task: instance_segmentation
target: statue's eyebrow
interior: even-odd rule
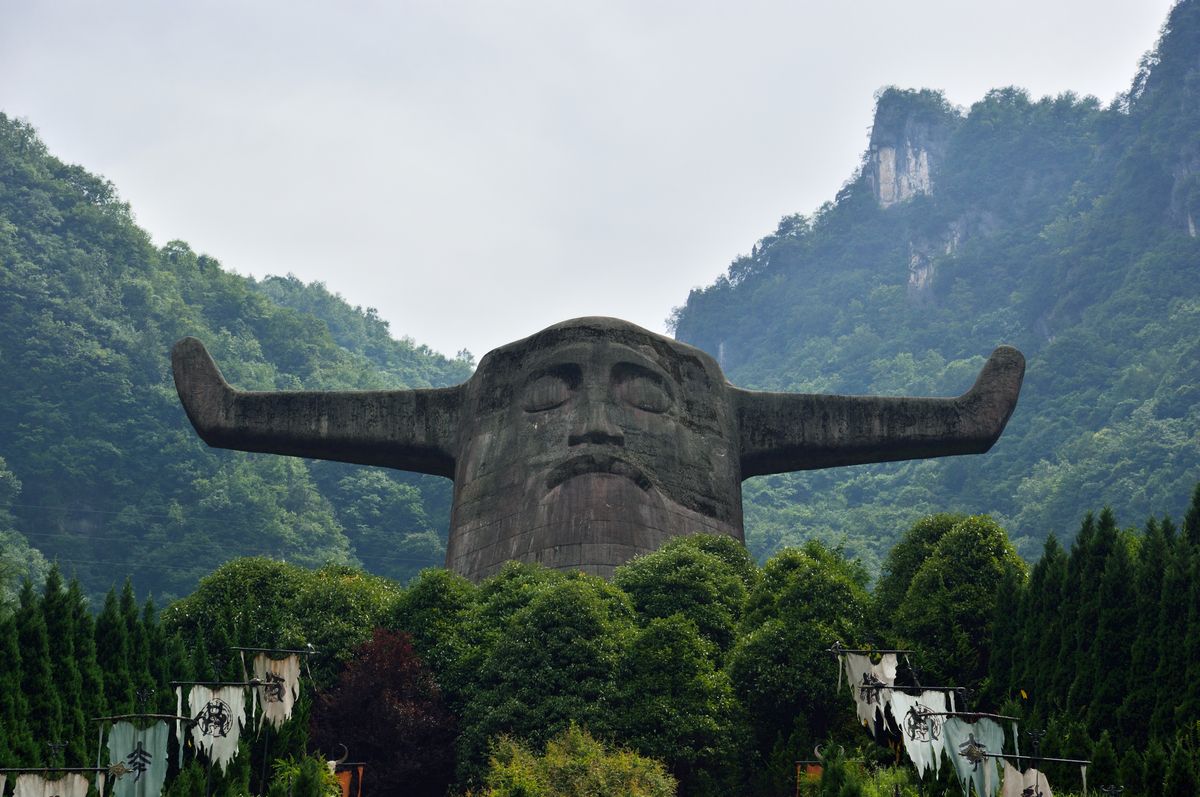
[[[540,365],[531,369],[525,378],[523,384],[528,385],[545,376],[555,376],[563,380],[571,389],[575,389],[581,381],[582,369],[578,363],[570,361],[551,362]]]
[[[625,381],[633,377],[643,377],[649,379],[657,384],[673,396],[674,392],[673,380],[664,372],[660,368],[651,366],[643,362],[636,362],[629,359],[624,359],[614,363],[610,371],[611,378],[617,381]]]

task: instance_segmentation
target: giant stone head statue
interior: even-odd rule
[[[566,321],[486,354],[470,379],[457,387],[421,390],[251,393],[230,388],[199,341],[187,337],[174,346],[175,381],[185,410],[201,437],[212,446],[370,464],[449,477],[455,484],[446,566],[472,579],[486,578],[511,558],[609,576],[616,566],[676,536],[700,532],[727,534],[742,541],[741,480],[754,475],[864,463],[987,451],[999,436],[1016,404],[1024,369],[1023,356],[1008,346],[995,350],[972,389],[958,398],[909,398],[770,393],[743,390],[728,384],[715,360],[702,351],[617,319],[594,317]]]

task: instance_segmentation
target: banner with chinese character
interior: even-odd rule
[[[262,713],[260,721],[265,718],[275,729],[291,717],[292,711],[299,694],[300,670],[300,659],[296,653],[281,659],[273,659],[265,653],[258,653],[253,660],[254,677],[264,683],[257,688],[257,697],[262,706]]]
[[[86,797],[89,789],[89,782],[85,776],[77,773],[71,773],[55,780],[48,780],[37,774],[22,774],[18,776],[15,782],[13,797]]]
[[[146,728],[137,728],[131,723],[122,721],[112,724],[108,738],[109,763],[113,766],[119,766],[123,772],[115,781],[112,793],[114,797],[160,797],[165,780],[168,766],[167,751],[169,728],[166,722],[159,722]]]
[[[931,771],[936,775],[940,769],[940,759],[944,745],[942,730],[946,700],[944,694],[938,691],[925,691],[918,695],[911,695],[895,689],[889,697],[889,708],[901,734],[904,747],[920,778]]]
[[[856,713],[861,723],[874,735],[876,714],[882,716],[882,709],[889,697],[890,690],[883,688],[894,684],[898,666],[897,656],[893,654],[883,654],[878,664],[873,663],[868,655],[854,653],[844,653],[843,662],[856,707]]]
[[[945,744],[944,751],[951,761],[965,794],[969,794],[970,785],[974,784],[978,797],[993,797],[997,792],[999,784],[997,760],[985,754],[1001,754],[1004,740],[1004,730],[990,718],[981,718],[972,723],[960,717],[951,717],[944,722],[942,728]]]
[[[189,713],[193,720],[192,735],[196,747],[223,770],[236,757],[241,730],[245,723],[245,695],[241,686],[225,686],[215,689],[200,685],[191,686],[188,697]]]

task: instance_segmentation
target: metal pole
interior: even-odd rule
[[[266,773],[269,748],[269,739],[271,727],[271,722],[266,722],[265,726],[263,756],[260,778],[260,783],[261,793],[265,795],[267,791]]]

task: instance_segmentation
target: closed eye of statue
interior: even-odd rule
[[[525,411],[531,413],[540,412],[556,408],[566,402],[571,393],[571,387],[562,375],[555,373],[546,373],[535,379],[526,386],[524,393],[522,405]]]
[[[616,394],[624,402],[636,408],[647,412],[658,413],[666,412],[671,406],[673,401],[670,393],[657,378],[639,369],[627,368],[617,372]]]

